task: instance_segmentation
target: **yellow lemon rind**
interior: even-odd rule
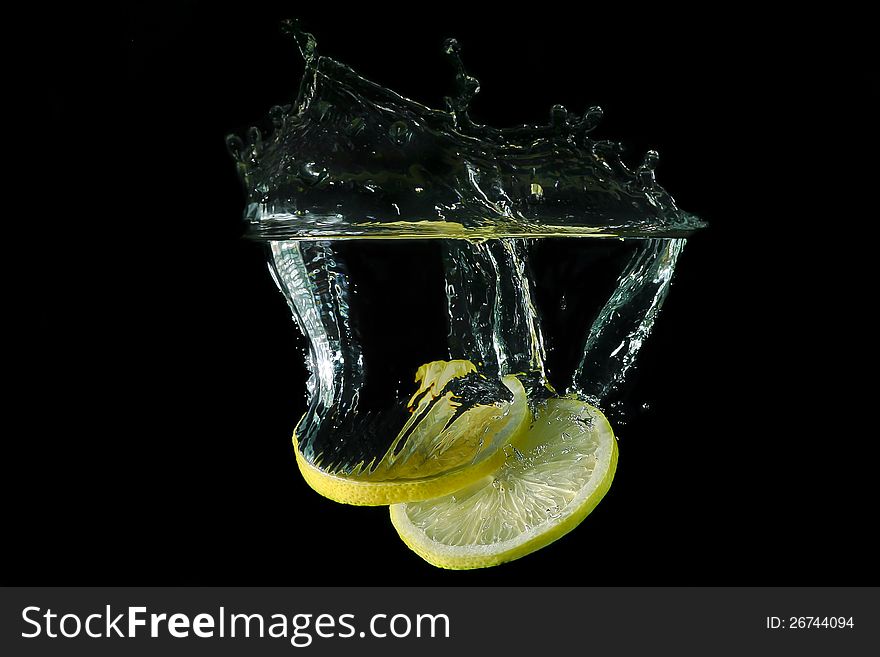
[[[404,479],[380,481],[368,481],[328,473],[308,462],[300,451],[295,432],[293,436],[293,442],[296,459],[300,472],[308,485],[319,494],[339,503],[360,506],[382,506],[405,502],[416,502],[451,494],[498,470],[506,460],[502,447],[528,428],[531,418],[525,400],[521,399],[523,410],[522,417],[507,429],[509,433],[507,440],[497,448],[495,452],[477,463],[421,479]],[[525,394],[519,381],[514,381],[519,390],[514,391],[517,398]]]
[[[551,544],[577,527],[595,508],[609,490],[615,474],[618,460],[618,445],[610,426],[598,409],[594,409],[604,421],[610,436],[611,452],[608,468],[600,480],[583,488],[578,494],[562,511],[558,519],[550,519],[529,531],[527,538],[520,537],[501,543],[476,546],[450,546],[433,541],[413,525],[407,516],[404,503],[390,506],[391,521],[403,542],[414,552],[433,566],[451,570],[464,570],[491,567],[521,558]]]
[[[381,506],[405,502],[421,501],[450,494],[499,469],[503,464],[505,459],[503,450],[499,449],[495,454],[474,465],[425,479],[378,481],[363,481],[327,473],[307,462],[300,452],[294,434],[294,443],[296,450],[296,460],[302,475],[308,485],[319,494],[339,503],[361,506]]]

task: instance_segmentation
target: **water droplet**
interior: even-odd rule
[[[587,109],[579,122],[577,127],[579,131],[587,133],[593,130],[600,122],[604,114],[602,108],[598,106],[593,106]]]
[[[559,104],[552,106],[550,114],[550,125],[557,130],[565,127],[569,124],[568,111],[563,105]]]
[[[226,143],[227,149],[236,162],[243,163],[245,158],[243,154],[244,150],[244,144],[240,137],[234,134],[231,134],[226,137]]]
[[[657,151],[653,150],[648,150],[637,170],[637,174],[639,181],[643,188],[650,189],[656,186],[655,169],[659,159],[659,155]]]
[[[480,90],[480,84],[478,79],[467,74],[461,58],[461,48],[457,40],[450,38],[444,44],[444,52],[451,58],[456,69],[456,93],[455,97],[446,97],[445,101],[448,109],[452,114],[456,123],[463,126],[471,126],[472,124],[467,114],[468,107],[472,99]]]
[[[659,153],[655,150],[650,150],[646,152],[640,168],[654,170],[659,160]]]
[[[250,126],[247,131],[247,140],[252,149],[252,153],[256,156],[260,155],[262,151],[262,135],[260,130],[255,126]]]
[[[282,32],[293,37],[303,57],[307,64],[311,64],[317,57],[317,43],[315,37],[311,34],[302,30],[298,20],[287,19],[282,22]]]
[[[443,47],[444,51],[447,55],[456,55],[460,54],[461,47],[457,39],[453,38],[449,38],[445,40]]]
[[[318,166],[315,162],[304,162],[299,169],[299,178],[308,184],[315,185],[326,179],[327,175],[326,169]]]
[[[393,142],[399,145],[403,145],[408,142],[411,137],[411,132],[406,122],[400,120],[395,122],[389,127],[388,134]]]
[[[269,111],[269,116],[274,128],[279,129],[283,126],[285,111],[280,105],[276,105],[271,107]]]
[[[355,117],[345,126],[344,131],[349,137],[353,137],[357,135],[364,130],[365,126],[365,120],[361,117]]]

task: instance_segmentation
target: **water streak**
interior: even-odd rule
[[[301,425],[306,432],[299,437],[304,455],[310,459],[317,459],[321,454],[313,454],[314,435],[325,422],[328,430],[340,422],[339,413],[353,413],[357,411],[358,398],[364,382],[365,373],[363,353],[358,337],[352,325],[350,314],[350,286],[345,266],[335,255],[330,242],[296,241],[272,241],[270,245],[271,256],[269,269],[276,283],[290,305],[295,320],[302,334],[308,338],[310,376],[307,383],[309,407],[305,421]]]
[[[653,327],[660,309],[668,294],[675,266],[687,240],[681,239],[652,239],[640,241],[639,247],[618,280],[617,287],[594,321],[586,339],[582,357],[574,373],[570,390],[582,396],[602,402],[612,390],[622,383],[634,364],[636,356]]]
[[[480,364],[487,372],[497,376],[509,374],[532,374],[543,383],[546,379],[544,360],[544,342],[534,301],[533,278],[529,270],[527,253],[529,245],[527,240],[509,238],[479,242],[447,240],[444,244],[444,259],[448,305],[450,358],[465,358]]]

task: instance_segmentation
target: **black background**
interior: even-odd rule
[[[715,7],[680,15],[644,13],[634,7],[576,13],[573,5],[378,5],[351,10],[338,3],[152,3],[131,12],[124,43],[128,65],[106,87],[117,100],[95,116],[115,126],[104,140],[118,153],[101,163],[125,198],[113,205],[92,175],[82,207],[109,216],[108,228],[42,246],[66,265],[45,257],[28,271],[35,284],[27,367],[19,379],[29,420],[14,436],[23,453],[3,464],[10,485],[5,581],[28,584],[699,584],[859,584],[877,580],[866,532],[876,500],[866,456],[877,436],[857,426],[863,386],[843,369],[866,358],[850,278],[840,274],[853,243],[851,225],[823,205],[849,126],[877,98],[862,67],[866,45],[857,36],[795,16]],[[658,179],[684,208],[711,223],[685,249],[671,292],[629,390],[618,473],[609,495],[574,533],[525,559],[482,572],[452,573],[431,568],[403,546],[387,519],[387,509],[339,506],[312,493],[296,470],[289,436],[304,407],[303,341],[266,270],[261,246],[241,240],[244,196],[222,138],[262,119],[270,106],[294,97],[303,66],[294,44],[279,33],[278,22],[293,15],[318,38],[319,50],[404,95],[436,107],[453,88],[453,71],[440,49],[446,36],[459,38],[466,67],[483,83],[471,116],[496,126],[545,122],[554,102],[579,112],[596,103],[606,111],[596,136],[623,140],[633,163],[650,147],[660,151]],[[72,67],[63,67],[48,95],[50,115],[69,117]],[[48,221],[57,237],[63,219]]]

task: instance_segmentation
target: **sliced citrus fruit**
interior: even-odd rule
[[[553,397],[538,407],[532,427],[503,449],[507,458],[499,470],[466,488],[444,497],[419,502],[396,504],[390,507],[391,520],[405,544],[431,564],[447,569],[468,569],[492,566],[524,556],[554,541],[573,529],[592,511],[608,490],[615,472],[618,452],[613,432],[605,416],[597,409],[577,399]]]
[[[319,493],[338,502],[357,505],[383,505],[438,497],[459,489],[498,469],[506,457],[501,449],[514,436],[525,431],[530,417],[524,387],[515,376],[505,376],[499,384],[478,373],[470,361],[435,361],[421,366],[416,373],[417,390],[408,403],[408,417],[381,457],[360,462],[343,474],[326,465],[322,453],[310,460],[304,456],[294,433],[294,443],[298,465],[307,483]]]

